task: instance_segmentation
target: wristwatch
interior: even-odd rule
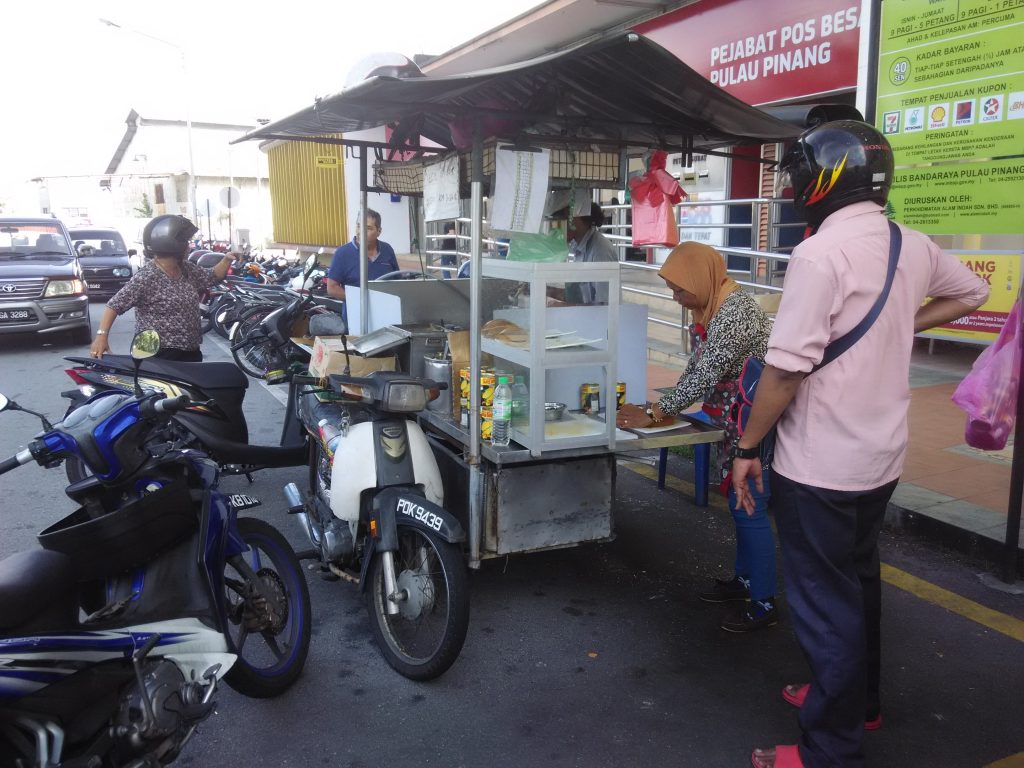
[[[653,404],[647,406],[645,410],[646,415],[650,417],[655,424],[663,420],[664,417],[661,418],[655,417],[653,410]]]
[[[96,335],[107,335],[109,331],[101,329],[97,329],[96,331]]]
[[[744,459],[755,459],[760,457],[760,444],[751,448],[743,448],[736,446],[734,450],[734,457]]]

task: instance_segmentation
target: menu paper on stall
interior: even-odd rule
[[[423,192],[424,220],[431,221],[456,219],[460,216],[459,171],[459,158],[457,154],[453,154],[438,162],[424,166]]]
[[[490,223],[493,230],[515,232],[540,233],[548,192],[550,173],[550,150],[540,149],[533,151],[517,151],[510,145],[499,145],[495,154],[495,186]]]

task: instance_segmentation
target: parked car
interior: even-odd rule
[[[31,332],[48,333],[68,331],[76,344],[88,344],[92,338],[87,291],[80,266],[67,231],[58,219],[0,216],[0,334]]]
[[[127,247],[123,238],[117,230],[108,228],[89,227],[87,228],[70,228],[69,233],[76,253],[80,261],[84,278],[87,284],[88,292],[91,297],[109,297],[116,293],[123,285],[129,281],[133,273],[132,259],[136,254],[135,250]]]

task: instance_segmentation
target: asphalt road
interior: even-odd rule
[[[679,766],[738,767],[748,765],[751,747],[793,742],[798,734],[795,711],[779,698],[782,685],[805,680],[806,668],[788,622],[751,635],[730,635],[716,628],[720,610],[695,599],[711,577],[732,571],[732,522],[723,507],[695,508],[679,490],[660,490],[629,463],[620,464],[616,497],[617,539],[612,543],[490,561],[471,575],[471,622],[465,648],[453,668],[438,681],[417,684],[400,677],[385,664],[374,646],[363,602],[354,587],[308,575],[315,620],[308,666],[296,685],[277,701],[250,701],[225,688],[217,694],[218,708],[181,756],[179,765],[240,766],[328,765],[355,768],[382,765],[435,766]],[[925,542],[888,530],[881,545],[885,564],[949,592],[884,586],[883,728],[865,738],[869,766],[985,766],[1011,757],[1006,766],[1024,766],[1024,733],[1019,724],[1024,695],[1024,597],[988,590],[976,577],[992,565],[967,561]],[[59,392],[70,387],[62,355],[85,353],[63,341],[0,337],[0,393],[57,418],[65,410]],[[63,472],[32,465],[0,478],[0,557],[35,545],[35,533],[72,510],[63,493]],[[262,472],[251,487],[244,478],[227,478],[223,487],[259,496],[265,505],[252,513],[277,525],[299,549],[303,544],[297,524],[283,513],[282,485],[302,474],[288,469]],[[275,442],[280,427],[281,405],[261,384],[250,387],[246,407],[253,442]],[[0,459],[12,454],[35,434],[39,424],[25,413],[0,413]],[[126,352],[133,323],[122,317],[110,339],[115,352]],[[227,359],[223,348],[210,339],[203,344],[207,359]],[[670,473],[685,476],[688,467],[675,458]]]

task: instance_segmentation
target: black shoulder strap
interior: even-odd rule
[[[852,329],[848,333],[828,344],[825,349],[822,361],[811,369],[813,373],[834,360],[844,353],[860,340],[871,327],[879,316],[888,298],[894,279],[899,259],[902,242],[902,234],[898,226],[889,219],[888,224],[890,235],[890,241],[888,269],[885,283],[880,295],[867,315]]]

